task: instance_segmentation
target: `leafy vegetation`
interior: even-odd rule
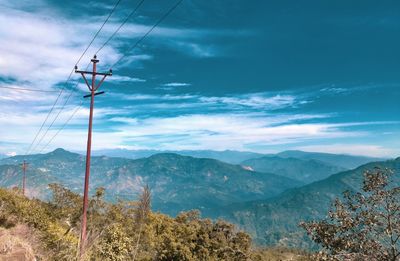
[[[344,192],[342,200],[338,198],[334,202],[333,207],[328,214],[328,218],[317,221],[302,223],[301,225],[318,245],[319,244],[324,249],[315,257],[319,260],[350,260],[393,261],[400,260],[400,187],[390,184],[390,177],[393,174],[388,170],[376,168],[374,171],[366,171],[361,192],[354,193],[349,191]]]
[[[115,204],[104,202],[104,188],[98,188],[94,196],[90,198],[88,216],[88,229],[89,233],[82,260],[228,260],[278,260],[279,256],[286,255],[277,251],[257,250],[253,249],[250,236],[246,233],[237,230],[235,226],[222,220],[214,221],[207,219],[202,219],[198,211],[182,212],[174,218],[160,213],[155,213],[150,210],[150,191],[146,186],[137,202],[120,201]],[[78,260],[80,221],[81,208],[82,200],[80,196],[57,184],[50,184],[53,195],[51,202],[43,202],[35,199],[31,200],[21,195],[20,191],[0,189],[0,225],[8,228],[20,223],[27,224],[32,227],[39,238],[46,253],[42,255],[42,260]],[[303,255],[296,254],[294,260],[303,260]]]

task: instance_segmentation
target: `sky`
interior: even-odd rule
[[[146,38],[135,49],[131,48],[176,1],[172,0],[146,0],[109,43],[97,54],[99,71],[106,71],[123,56],[121,61],[112,67],[113,75],[107,78],[100,88],[106,93],[95,97],[93,150],[114,148],[172,150],[235,150],[268,153],[292,149],[383,157],[400,157],[400,15],[400,1],[301,1],[185,0]],[[90,100],[82,97],[89,92],[80,75],[74,74],[68,82],[68,76],[82,53],[115,5],[116,1],[50,1],[0,0],[0,150],[1,154],[45,153],[59,147],[75,151],[85,151]],[[78,65],[79,69],[85,69],[91,58],[140,1],[122,0]],[[35,142],[29,151],[30,146],[61,90],[60,98]],[[12,87],[40,89],[47,92],[17,91],[1,87]],[[58,132],[75,111],[74,117]]]

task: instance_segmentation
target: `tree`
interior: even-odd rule
[[[137,202],[128,202],[120,201],[115,204],[104,202],[104,188],[98,188],[94,196],[90,197],[88,214],[89,226],[88,240],[83,256],[80,260],[85,261],[109,260],[114,261],[126,260],[183,261],[194,261],[198,260],[211,261],[221,260],[238,261],[251,260],[251,239],[249,235],[237,230],[235,226],[222,220],[216,221],[201,218],[199,211],[180,212],[175,218],[159,213],[151,212],[151,197],[149,188],[146,186]],[[51,202],[43,202],[39,200],[29,199],[18,193],[0,188],[0,226],[6,224],[14,216],[15,223],[20,222],[32,226],[39,236],[40,241],[46,251],[48,260],[79,260],[77,252],[79,240],[80,217],[82,202],[82,198],[68,189],[56,184],[52,184],[53,197]]]
[[[142,231],[143,227],[147,220],[150,212],[151,210],[151,193],[149,188],[147,184],[143,189],[143,191],[139,199],[138,206],[135,212],[135,221],[138,227],[139,227],[138,232],[137,238],[133,254],[133,258],[131,259],[135,260],[139,247]]]
[[[304,222],[300,224],[307,232],[315,242],[321,246],[323,250],[318,255],[318,260],[350,260],[393,261],[400,260],[400,187],[395,187],[391,182],[392,172],[386,169],[375,168],[373,171],[365,171],[363,185],[360,192],[351,192],[347,191],[343,193],[343,200],[336,199],[329,213],[327,218],[320,221]]]

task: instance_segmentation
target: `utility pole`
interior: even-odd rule
[[[104,81],[106,77],[112,75],[112,69],[107,73],[98,73],[96,70],[96,65],[99,61],[95,54],[94,57],[91,61],[93,64],[93,71],[79,71],[77,66],[75,66],[75,73],[80,73],[89,89],[90,93],[89,95],[84,96],[84,98],[91,97],[90,106],[89,122],[88,131],[87,145],[86,162],[86,166],[84,187],[83,206],[83,210],[81,227],[80,248],[80,254],[82,257],[86,241],[86,237],[87,221],[88,199],[89,181],[90,171],[91,149],[92,131],[92,127],[94,104],[94,96],[105,93],[103,92],[97,92],[98,89]],[[96,85],[96,75],[100,75],[103,76],[101,80]],[[92,79],[90,85],[85,75],[91,75]]]
[[[22,189],[23,195],[25,196],[26,180],[26,171],[28,164],[24,159],[22,166],[23,174]]]

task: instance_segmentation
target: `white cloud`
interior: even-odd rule
[[[170,82],[172,83],[167,83],[163,84],[163,86],[170,87],[181,87],[188,86],[192,85],[188,83],[176,82]]]
[[[17,154],[17,153],[13,151],[14,152],[7,152],[5,155],[10,157],[18,155]]]
[[[0,22],[2,26],[0,42],[0,64],[3,68],[0,73],[1,76],[13,78],[20,82],[27,82],[32,83],[43,88],[49,88],[54,84],[66,79],[74,64],[82,49],[82,42],[72,42],[70,46],[66,43],[78,38],[68,25],[48,17],[35,16],[24,12],[12,10],[7,10],[0,14]],[[18,25],[18,30],[9,30],[14,26]]]
[[[143,94],[137,93],[139,94],[129,94],[113,93],[109,93],[110,96],[120,99],[125,100],[155,100],[164,101],[181,100],[185,100],[197,98],[199,96],[189,94],[175,95],[165,94],[167,95],[161,95]]]
[[[212,97],[201,97],[200,101],[207,103],[214,103],[214,104],[218,103],[232,105],[237,105],[249,107],[260,108],[265,108],[274,109],[294,106],[296,102],[296,98],[291,95],[280,95],[268,96],[268,94],[262,93],[252,93],[254,94],[240,95],[242,96]]]
[[[140,120],[125,118],[118,118],[118,121],[126,123],[126,125],[118,127],[116,133],[110,134],[110,136],[119,136],[122,141],[118,145],[134,142],[151,146],[157,146],[161,149],[237,149],[243,150],[246,144],[252,144],[256,143],[265,144],[283,144],[296,142],[309,139],[320,139],[355,136],[363,133],[356,132],[345,132],[338,129],[333,125],[329,124],[295,124],[290,122],[296,117],[291,118],[265,117],[254,117],[254,115],[231,115],[222,114],[218,115],[192,115],[167,118],[152,118]],[[286,121],[286,124],[276,125],[279,121],[282,122]],[[297,117],[300,118],[312,118],[312,116]]]
[[[126,76],[113,75],[109,77],[108,80],[109,81],[114,82],[112,81],[123,82],[146,82],[146,80],[144,79],[132,77]]]
[[[294,144],[308,140],[321,140],[369,134],[365,132],[349,130],[349,127],[384,123],[317,123],[318,119],[329,117],[325,115],[301,114],[287,115],[283,114],[269,115],[264,111],[292,108],[308,102],[292,95],[279,95],[267,93],[253,93],[241,95],[228,95],[220,97],[209,97],[191,94],[168,95],[108,93],[109,97],[121,99],[121,103],[113,104],[114,108],[104,107],[95,109],[95,121],[102,126],[95,124],[93,148],[108,148],[123,147],[173,149],[245,149],[247,144]],[[96,17],[69,19],[47,6],[45,1],[2,1],[2,11],[0,15],[0,68],[0,77],[15,81],[11,86],[37,88],[47,90],[60,89],[54,85],[64,83],[78,58],[104,19]],[[1,140],[9,145],[2,146],[2,151],[23,152],[23,148],[30,143],[56,98],[58,93],[35,94],[22,91],[2,90],[0,94],[0,125],[5,127],[0,129]],[[159,41],[166,46],[197,57],[208,57],[218,55],[221,51],[216,46],[204,44],[199,41],[206,36],[217,37],[220,33],[231,36],[236,33],[202,30],[189,30],[163,27],[159,27],[150,35],[149,42],[162,37],[167,41]],[[73,150],[84,147],[86,140],[88,108],[86,100],[85,107],[80,110],[68,126],[54,142],[51,148],[62,147]],[[152,25],[139,25],[130,21],[111,43],[99,54],[100,68],[106,68],[122,56],[118,48],[125,47],[127,38],[131,39],[143,35]],[[120,21],[112,18],[79,65],[83,68],[104,39],[119,25]],[[166,118],[155,117],[150,110],[187,108],[202,109],[202,114],[185,115]],[[81,101],[81,93],[77,91],[47,136],[52,136],[76,108],[76,94]],[[140,105],[149,109],[148,119],[136,119],[125,104],[130,101],[142,101]],[[121,66],[141,66],[141,61],[153,59],[153,55],[145,54],[139,49],[137,54],[127,56],[122,62]],[[385,154],[384,148],[365,145],[350,147],[347,152],[368,150],[372,153]],[[118,82],[143,82],[145,79],[122,75],[115,75],[108,80]],[[225,114],[206,114],[203,108],[222,108],[229,112]],[[171,82],[162,85],[166,88],[187,86],[191,84],[180,82]],[[248,108],[265,112],[261,114],[238,114],[233,112],[244,111]],[[55,111],[56,114],[70,92],[66,91],[61,97]],[[342,89],[333,87],[322,91],[342,92]],[[88,88],[80,82],[77,89],[86,92]],[[72,87],[80,77],[73,74]],[[29,6],[30,12],[16,10]],[[48,118],[51,122],[55,114]],[[309,119],[314,123],[306,123]]]
[[[216,46],[212,45],[208,45],[191,42],[183,41],[171,41],[170,46],[174,48],[178,48],[176,49],[181,52],[186,53],[192,56],[203,58],[213,57],[219,55],[221,52]]]
[[[133,125],[138,123],[138,119],[126,117],[112,117],[114,118],[110,118],[109,121],[117,122],[120,123],[131,124]]]
[[[340,93],[343,93],[349,91],[349,90],[345,88],[331,87],[327,87],[322,89],[319,91],[324,92]]]
[[[265,93],[253,93],[235,96],[221,96],[217,97],[213,96],[203,96],[191,94],[180,94],[174,95],[168,94],[160,95],[136,93],[137,94],[131,94],[109,93],[110,96],[124,100],[149,100],[162,102],[163,101],[176,101],[181,100],[187,105],[190,99],[190,105],[195,105],[200,108],[204,108],[204,106],[209,106],[216,105],[220,107],[224,107],[227,109],[233,109],[241,107],[246,107],[258,109],[266,109],[271,110],[295,107],[304,103],[304,101],[298,100],[295,96],[289,95],[272,95]],[[156,107],[161,104],[150,104]],[[172,83],[171,82],[170,86],[179,84]],[[180,105],[174,104],[170,106],[178,106]],[[182,85],[184,83],[178,83]]]

